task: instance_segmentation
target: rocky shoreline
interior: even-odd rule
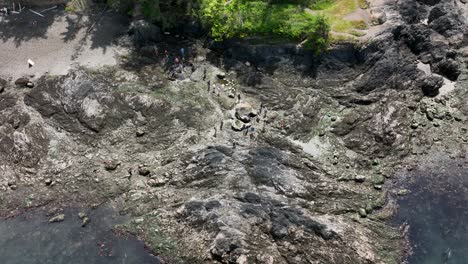
[[[468,105],[466,101],[467,85],[465,30],[467,9],[462,2],[408,1],[396,3],[388,2],[382,10],[389,12],[386,29],[364,43],[345,43],[337,45],[318,57],[293,45],[254,44],[242,42],[213,43],[202,38],[185,38],[161,35],[161,39],[135,39],[135,32],[154,32],[155,28],[142,23],[133,25],[133,35],[120,36],[121,43],[137,42],[134,51],[120,58],[118,65],[92,69],[78,66],[63,76],[44,75],[33,79],[34,88],[21,87],[8,80],[0,82],[0,166],[2,171],[1,216],[10,216],[34,208],[94,207],[108,201],[119,201],[121,211],[130,215],[133,220],[118,228],[138,235],[164,263],[400,263],[404,250],[404,234],[385,222],[394,214],[395,203],[388,203],[389,192],[398,194],[402,190],[391,185],[399,179],[394,173],[402,168],[411,169],[428,158],[440,155],[458,160],[466,154]],[[181,67],[174,59],[181,56],[180,48],[185,48],[186,56]]]

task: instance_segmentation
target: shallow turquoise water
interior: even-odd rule
[[[409,238],[412,248],[413,254],[409,256],[407,264],[468,264],[468,170],[454,166],[452,169],[437,171],[417,171],[411,173],[412,180],[405,187],[412,191],[408,196],[398,197],[399,211],[394,220],[397,225],[405,222],[409,224]]]
[[[122,222],[123,218],[107,207],[88,211],[91,221],[86,227],[81,227],[81,221],[76,210],[64,210],[66,216],[65,221],[56,223],[48,223],[48,219],[43,212],[32,212],[13,218],[0,221],[0,263],[5,264],[87,264],[133,264],[160,263],[144,247],[142,242],[133,237],[124,238],[116,236],[112,231],[114,225]]]

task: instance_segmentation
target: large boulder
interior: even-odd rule
[[[251,118],[252,118],[258,115],[257,111],[249,104],[245,103],[241,103],[237,105],[235,111],[235,117],[239,120],[245,123],[246,123],[250,122]]]
[[[439,91],[439,90],[442,86],[444,81],[443,82],[443,77],[431,75],[433,76],[428,76],[424,78],[421,82],[421,88],[425,96],[434,96],[438,95]]]
[[[454,60],[449,58],[450,59],[445,59],[437,63],[432,65],[432,67],[431,67],[434,72],[444,76],[450,80],[452,81],[456,81],[461,73],[460,68],[460,66],[458,62]]]
[[[133,36],[134,44],[140,47],[145,46],[154,42],[158,42],[161,41],[161,31],[159,27],[148,22],[144,20],[138,20],[131,23],[129,31],[129,34]]]
[[[400,12],[403,18],[407,23],[412,24],[417,23],[421,19],[419,13],[420,15],[417,2],[411,1],[402,1],[399,5]]]
[[[447,37],[452,36],[462,31],[464,26],[463,19],[458,12],[457,8],[453,4],[449,3],[440,3],[432,9],[430,13],[428,18],[428,22],[431,28],[437,32]]]

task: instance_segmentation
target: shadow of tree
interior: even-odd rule
[[[129,19],[112,11],[103,12],[104,6],[97,6],[89,10],[85,13],[80,13],[70,14],[65,11],[64,6],[59,6],[58,8],[44,12],[42,17],[30,11],[29,8],[25,8],[20,14],[12,14],[0,20],[0,40],[4,43],[9,42],[13,42],[16,47],[20,47],[23,43],[38,39],[48,39],[49,30],[55,30],[60,31],[60,35],[64,43],[70,43],[75,40],[79,39],[77,50],[82,49],[79,46],[86,45],[90,41],[90,49],[102,48],[106,52],[107,47],[111,45],[119,35],[124,34]],[[34,10],[39,12],[47,7]],[[84,35],[83,30],[86,30]]]
[[[94,26],[88,34],[92,43],[91,49],[101,48],[105,50],[109,46],[114,42],[116,38],[123,35],[127,33],[127,27],[124,27],[129,24],[128,18],[111,11],[105,11],[104,16],[100,12],[94,15],[92,19]],[[115,26],[120,25],[122,26]]]
[[[74,17],[69,16],[65,17],[65,19],[67,23],[67,31],[62,33],[63,39],[66,42],[70,42],[76,38],[79,31],[85,26],[82,22],[83,22],[83,14],[78,14],[76,18]]]
[[[6,42],[12,40],[18,48],[23,42],[29,41],[33,39],[41,38],[46,39],[47,37],[47,32],[49,28],[54,22],[57,17],[63,14],[63,11],[49,11],[44,13],[44,17],[41,17],[29,11],[29,8],[25,8],[20,14],[12,14],[8,16],[4,17],[4,19],[0,21],[0,38],[2,42]]]

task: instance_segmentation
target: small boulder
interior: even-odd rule
[[[88,224],[89,224],[90,220],[90,219],[87,214],[83,212],[79,212],[78,215],[78,216],[82,221],[82,222],[81,226],[84,227]]]
[[[117,161],[112,160],[108,160],[104,162],[104,166],[107,171],[113,171],[117,169],[117,168],[121,163]]]
[[[164,178],[161,177],[161,178],[152,179],[148,180],[148,185],[150,185],[152,187],[160,187],[165,185],[168,181],[168,179]]]
[[[276,239],[281,239],[287,236],[288,234],[288,230],[287,226],[275,223],[274,223],[271,228],[270,232],[272,236]]]
[[[360,208],[359,211],[359,215],[364,218],[367,217],[367,213],[365,209],[364,208]]]
[[[82,219],[82,223],[81,226],[84,227],[88,224],[89,224],[90,220],[89,217],[85,217]]]
[[[136,136],[139,137],[141,137],[145,135],[145,132],[142,130],[138,129],[136,132]]]
[[[22,77],[20,78],[19,78],[15,81],[15,85],[22,87],[27,87],[28,83],[31,83],[28,78]]]
[[[48,179],[44,179],[46,180],[44,181],[47,186],[50,186],[52,183],[52,179],[50,178],[46,178]]]
[[[87,217],[87,214],[84,212],[80,212],[79,211],[78,216],[80,219],[85,219],[83,218]]]
[[[49,219],[49,223],[52,223],[64,221],[65,217],[65,215],[63,214],[59,214]]]
[[[359,183],[363,183],[366,179],[367,178],[363,175],[359,175],[355,176],[354,180]]]
[[[139,174],[143,176],[148,176],[150,174],[150,170],[145,166],[140,166],[138,170]]]
[[[382,185],[379,185],[377,184],[373,186],[375,190],[382,190]]]
[[[236,249],[241,248],[242,244],[239,238],[238,239],[235,235],[226,233],[220,232],[216,237],[213,242],[210,252],[213,258],[218,259],[223,258],[227,256],[233,251]]]
[[[220,202],[216,200],[212,200],[214,201],[209,201],[206,203],[205,204],[205,208],[207,211],[211,211],[222,206]]]
[[[235,131],[242,131],[244,129],[244,125],[241,121],[237,120],[234,120],[231,124],[232,129]]]
[[[371,20],[372,24],[376,25],[380,25],[384,24],[387,20],[387,17],[385,12],[383,11],[376,11],[372,13],[372,15]]]
[[[10,187],[16,185],[16,181],[14,180],[8,180],[7,185]]]
[[[399,191],[398,189],[397,195],[400,196],[405,196],[409,194],[411,192],[407,189],[400,189]]]
[[[379,174],[380,175],[374,175],[373,179],[372,180],[375,185],[382,185],[385,181],[385,180],[384,176]]]
[[[434,75],[426,77],[421,81],[421,87],[422,91],[425,96],[429,96],[431,97],[436,96],[439,94],[439,90],[442,86],[444,82],[443,78],[439,76],[435,76]]]
[[[224,72],[219,72],[216,74],[217,78],[222,79],[222,80],[225,79],[226,75]]]

